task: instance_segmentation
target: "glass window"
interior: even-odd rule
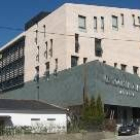
[[[118,30],[118,17],[116,16],[112,16],[112,28],[116,30]]]
[[[75,34],[75,52],[78,53],[80,48],[79,41],[79,34]]]
[[[124,25],[124,14],[121,14],[121,25]]]
[[[133,21],[133,25],[135,25],[135,15],[133,13],[132,17]]]
[[[73,67],[78,65],[78,57],[74,56],[71,56],[71,67]]]
[[[134,66],[133,67],[133,72],[134,74],[138,74],[138,67]]]
[[[94,30],[97,30],[97,17],[94,17]]]
[[[121,70],[126,71],[126,69],[127,65],[121,64]]]
[[[104,32],[104,17],[101,17],[101,28]]]
[[[99,39],[95,38],[95,56],[101,57],[103,52],[101,45],[101,39]]]
[[[138,22],[140,25],[140,16],[138,16]]]
[[[84,29],[85,31],[86,27],[86,17],[84,16],[79,15],[78,18],[78,22],[79,26],[78,24],[79,28],[80,29]]]

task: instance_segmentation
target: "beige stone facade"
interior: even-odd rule
[[[55,70],[60,71],[66,69],[71,68],[71,57],[73,56],[77,58],[77,65],[83,64],[83,61],[89,62],[94,60],[98,60],[114,67],[125,70],[127,72],[140,74],[139,70],[140,66],[140,10],[136,10],[121,8],[107,7],[90,5],[76,4],[65,4],[38,22],[19,36],[19,38],[24,35],[25,37],[25,47],[24,52],[25,56],[24,77],[24,81],[33,80],[36,72],[35,67],[39,66],[39,75],[43,76],[45,72],[49,70],[50,73],[54,73]],[[100,42],[99,49],[102,49],[102,56],[95,56],[95,41],[97,38]],[[78,52],[75,51],[75,34],[79,35],[78,36]],[[10,46],[16,39],[15,39],[2,47],[1,51],[6,47]],[[85,26],[85,28],[79,28],[79,24]],[[49,66],[46,66],[46,62],[48,64],[49,61]],[[83,24],[80,20],[84,21]]]

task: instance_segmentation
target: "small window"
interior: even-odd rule
[[[53,39],[50,39],[50,50],[49,50],[51,58],[53,55]]]
[[[79,51],[80,46],[79,43],[79,34],[75,34],[75,52],[78,53]]]
[[[39,46],[37,46],[37,50],[36,61],[39,62]]]
[[[78,57],[74,56],[71,56],[71,67],[73,67],[78,65]]]
[[[106,61],[103,61],[103,64],[106,64]]]
[[[114,67],[116,68],[117,67],[117,63],[114,63]]]
[[[54,74],[57,75],[58,69],[58,59],[55,59],[55,65]]]
[[[138,16],[138,22],[140,25],[140,16]]]
[[[46,36],[46,25],[43,25],[44,31],[44,39]]]
[[[121,70],[126,71],[126,69],[127,65],[121,64]]]
[[[124,26],[124,14],[121,14],[121,25]]]
[[[104,31],[104,17],[101,17],[101,30]]]
[[[55,121],[57,119],[53,118],[49,118],[46,120],[51,121]]]
[[[36,68],[35,66],[36,73],[34,79],[34,81],[38,83],[39,81],[39,66],[37,66]]]
[[[94,17],[93,21],[94,19],[94,30],[97,31],[97,17]]]
[[[36,33],[35,42],[37,45],[38,41],[38,30],[36,30],[35,33]]]
[[[101,39],[99,39],[95,38],[95,55],[99,57],[101,57],[103,52],[102,50],[101,43]]]
[[[83,58],[83,63],[85,64],[87,62],[87,58]]]
[[[134,66],[133,67],[133,72],[134,74],[138,74],[138,67]]]
[[[135,15],[133,13],[132,17],[134,27],[135,25]]]
[[[78,23],[79,29],[84,29],[85,31],[86,27],[86,17],[84,16],[79,15],[78,18]]]
[[[50,75],[50,62],[46,62],[48,63],[45,63],[46,67],[46,70],[44,74],[48,79]]]
[[[48,42],[46,40],[45,45],[45,49],[44,56],[47,60],[48,56]]]
[[[112,16],[112,29],[118,30],[118,17],[116,16]]]
[[[40,121],[40,118],[31,118],[31,121]]]

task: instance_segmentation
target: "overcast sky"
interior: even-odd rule
[[[0,46],[4,45],[5,43],[9,41],[20,33],[22,31],[17,31],[6,29],[1,28],[3,27],[20,28],[24,28],[24,24],[32,17],[41,11],[52,11],[64,3],[77,3],[92,4],[101,5],[118,7],[122,7],[136,9],[140,9],[140,0],[0,0],[0,42]]]

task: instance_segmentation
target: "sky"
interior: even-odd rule
[[[60,6],[65,3],[74,3],[91,4],[107,6],[120,7],[122,7],[134,9],[140,9],[140,0],[1,0],[0,3],[0,47],[7,43],[9,41],[22,32],[23,31],[14,30],[10,30],[2,27],[8,27],[12,28],[17,29],[17,28],[24,29],[24,24],[34,16],[38,13],[42,11],[50,11],[50,12],[54,10]]]

